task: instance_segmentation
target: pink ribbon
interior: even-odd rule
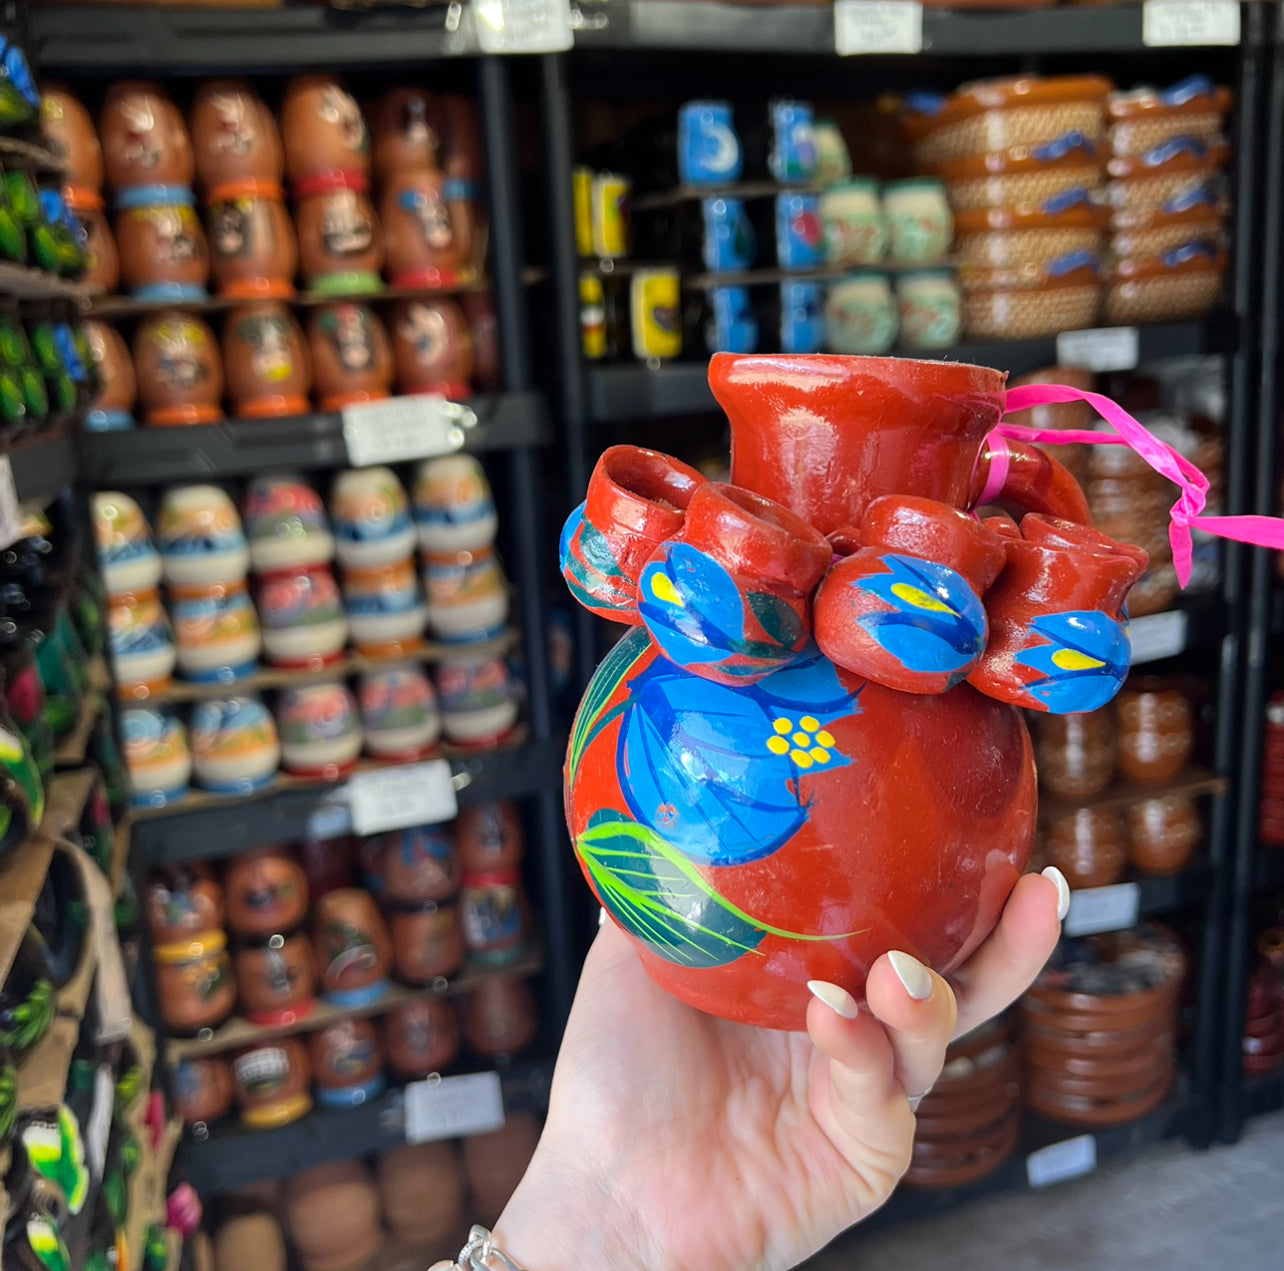
[[[1191,531],[1193,527],[1213,535],[1253,545],[1284,550],[1284,519],[1260,515],[1204,516],[1210,482],[1194,464],[1148,430],[1122,407],[1103,395],[1066,386],[1037,384],[1013,388],[1007,392],[1005,414],[1044,405],[1085,401],[1117,432],[1115,436],[1094,431],[1042,429],[1000,422],[987,439],[993,454],[981,502],[993,497],[1003,485],[993,485],[997,471],[1006,479],[1010,458],[1004,438],[1044,444],[1108,444],[1129,446],[1152,468],[1177,486],[1181,493],[1171,509],[1169,534],[1177,577],[1183,588],[1189,582],[1193,549]]]

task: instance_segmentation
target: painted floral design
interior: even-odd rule
[[[606,536],[585,518],[585,505],[581,504],[569,517],[562,531],[559,546],[559,555],[563,576],[576,599],[587,608],[604,616],[636,613],[636,591],[612,551]]]
[[[1130,660],[1130,647],[1123,625],[1099,611],[1071,611],[1040,616],[1030,621],[1031,632],[1044,642],[1021,649],[1015,659],[1017,664],[1040,673],[1042,677],[1026,684],[1026,690],[1052,714],[1088,712],[1104,706],[1115,696],[1127,674]]]

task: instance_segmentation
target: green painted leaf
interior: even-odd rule
[[[616,643],[598,667],[587,688],[573,725],[569,758],[570,777],[573,781],[584,751],[590,739],[601,727],[599,719],[616,688],[651,645],[646,629],[638,627],[632,630]]]
[[[801,623],[795,610],[777,596],[769,592],[751,592],[746,595],[753,614],[771,640],[784,649],[790,650],[796,646],[802,635]]]

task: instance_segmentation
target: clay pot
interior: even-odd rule
[[[377,1173],[384,1218],[395,1236],[409,1244],[420,1246],[442,1241],[456,1232],[464,1215],[465,1192],[463,1171],[456,1146],[450,1142],[428,1142],[396,1147],[382,1153],[378,1161]]]
[[[234,1099],[234,1084],[228,1063],[221,1055],[185,1059],[179,1062],[174,1072],[174,1092],[176,1109],[184,1124],[189,1126],[217,1121],[230,1112]]]
[[[389,832],[368,840],[362,851],[363,864],[370,888],[383,904],[418,906],[426,902],[451,900],[459,889],[459,870],[454,848],[446,827],[423,826]]]
[[[521,957],[529,934],[528,905],[518,870],[464,874],[460,893],[460,920],[469,954],[475,961],[488,965],[502,965]]]
[[[171,587],[171,611],[176,639],[179,670],[185,678],[200,683],[231,683],[257,671],[261,640],[257,615],[242,581]],[[206,789],[224,787],[246,793],[245,780],[265,777],[276,766],[275,737],[272,729],[271,760],[261,753],[269,739],[262,736],[255,738],[256,757],[241,749],[255,727],[261,731],[272,722],[260,703],[257,710],[225,711],[208,723],[219,732],[210,738],[215,747],[205,750],[206,766],[201,780]],[[230,739],[233,726],[240,734],[229,749],[220,744]],[[226,776],[217,773],[214,768],[230,761]],[[246,762],[240,766],[233,758],[238,751]]]
[[[325,1107],[356,1107],[377,1096],[384,1089],[383,1066],[383,1049],[376,1026],[370,1019],[342,1020],[311,1035],[310,1042],[311,1056],[318,1101]]]
[[[308,336],[313,359],[315,387],[319,406],[324,410],[337,410],[346,405],[389,397],[393,376],[392,350],[382,323],[369,307],[348,303],[334,303],[313,310],[308,321]]]
[[[388,1060],[392,1068],[402,1077],[416,1079],[448,1068],[458,1054],[460,1042],[459,1020],[447,999],[420,995],[393,1008],[385,1018]]]
[[[279,183],[247,181],[221,184],[211,191],[208,209],[210,273],[219,294],[240,299],[287,298],[294,294],[294,278],[298,264],[298,249],[293,223],[285,207]]]
[[[223,892],[207,863],[195,863],[160,866],[153,870],[145,894],[145,906],[149,927],[154,943],[160,945],[176,943],[222,927],[225,914]]]
[[[497,1218],[526,1172],[539,1141],[540,1129],[534,1117],[526,1112],[508,1116],[500,1129],[470,1136],[463,1141],[464,1162],[468,1181],[481,1220],[493,1220]]]
[[[492,639],[501,634],[509,614],[509,585],[494,549],[485,547],[441,553],[428,553],[423,556],[423,578],[428,607],[428,623],[438,638],[447,643],[471,643]]]
[[[1188,701],[1174,682],[1155,677],[1134,676],[1129,679],[1116,704],[1119,726],[1119,766],[1124,775],[1139,782],[1154,783],[1170,780],[1184,767],[1192,751],[1194,742],[1192,714]]]
[[[161,561],[151,538],[151,529],[137,502],[119,491],[102,491],[92,497],[92,513],[95,544],[100,572],[109,596],[155,587],[161,576]]]
[[[119,197],[115,233],[122,287],[138,300],[177,302],[204,300],[211,262],[204,230],[194,208],[194,196],[187,190],[146,187],[128,191]]]
[[[348,570],[375,570],[385,566],[404,565],[413,555],[415,534],[406,493],[395,473],[388,467],[343,470],[336,476],[329,504],[338,560]],[[400,591],[405,595],[404,579]]]
[[[479,550],[493,544],[497,525],[497,518],[493,495],[484,469],[477,459],[469,455],[452,455],[425,461],[416,469],[413,502],[419,545],[423,553],[447,553]]]
[[[297,932],[288,936],[275,933],[262,942],[244,946],[237,951],[234,961],[241,1008],[250,1023],[273,1026],[289,1025],[306,1016],[314,1004],[315,974],[311,943],[306,935]]]
[[[222,419],[223,368],[216,341],[208,325],[197,316],[177,311],[165,311],[142,320],[136,331],[133,344],[133,358],[145,424],[163,426],[209,423]]]
[[[144,700],[165,690],[171,682],[176,656],[172,630],[157,591],[153,588],[130,592],[120,592],[111,594],[108,613],[109,655],[118,693],[123,700]]]
[[[1129,859],[1134,866],[1148,874],[1170,874],[1180,872],[1190,859],[1202,836],[1203,828],[1194,800],[1183,796],[1169,796],[1131,804],[1127,810],[1130,845]]]
[[[236,991],[231,964],[226,949],[226,936],[221,930],[206,931],[196,938],[154,947],[155,981],[161,1016],[170,1031],[178,1035],[192,1035],[222,1023],[231,1013],[235,1005]]]
[[[375,172],[382,181],[402,171],[436,170],[441,167],[441,152],[443,140],[444,110],[440,100],[422,89],[410,87],[388,89],[380,98],[372,114],[371,123]]]
[[[173,486],[163,495],[157,522],[157,539],[166,583],[173,587],[212,587],[218,584],[229,585],[244,582],[248,567],[249,553],[239,515],[230,497],[221,486],[203,485]]]
[[[344,184],[319,191],[296,201],[295,216],[301,274],[310,290],[327,295],[343,295],[377,291],[381,289],[380,271],[384,260],[383,234],[363,178],[349,177]]]
[[[279,301],[266,301],[235,308],[227,317],[224,330],[223,355],[228,394],[236,414],[243,417],[259,418],[306,414],[310,410],[311,365],[302,330],[290,310]]]
[[[524,833],[514,804],[507,800],[493,801],[489,800],[462,807],[454,824],[454,841],[460,869],[471,874],[519,870],[525,852]]]
[[[287,1260],[286,1248],[280,1226],[271,1212],[255,1211],[236,1214],[226,1219],[219,1227],[213,1242],[213,1271],[235,1271],[252,1266],[258,1271],[285,1271]]]
[[[507,665],[502,657],[453,651],[442,659],[437,671],[437,688],[445,737],[455,745],[483,749],[497,746],[510,734],[518,719],[518,703]]]
[[[282,743],[282,760],[286,770],[297,775],[331,780],[352,770],[362,747],[362,736],[356,702],[350,690],[343,683],[317,683],[293,687],[282,692],[277,701],[277,713]]]
[[[433,750],[440,734],[441,724],[434,691],[425,669],[416,665],[403,665],[367,672],[361,676],[358,693],[366,750],[375,758],[399,762],[408,762],[421,757]]]
[[[286,1180],[284,1216],[286,1227],[307,1271],[350,1271],[375,1253],[381,1240],[379,1197],[368,1167],[359,1159],[321,1164],[296,1172]]]
[[[1060,869],[1072,888],[1089,888],[1109,885],[1119,880],[1127,860],[1128,844],[1126,827],[1120,814],[1111,808],[1082,808],[1049,821],[1047,847],[1050,861]]]
[[[137,708],[122,712],[120,724],[125,763],[127,767],[132,805],[136,807],[164,807],[187,794],[191,768],[191,756],[185,728],[179,720],[158,710]]]
[[[242,502],[244,522],[249,544],[251,567],[261,575],[327,564],[334,556],[334,545],[323,503],[316,491],[302,479],[291,475],[255,477],[251,482]]]
[[[299,1038],[287,1036],[273,1039],[240,1051],[231,1062],[242,1121],[252,1129],[277,1128],[296,1120],[312,1109],[310,1093],[311,1071],[307,1047]]]
[[[97,370],[99,389],[86,417],[86,427],[94,431],[107,431],[130,428],[136,424],[133,414],[137,390],[133,364],[127,345],[116,328],[102,322],[91,320],[84,324],[85,335],[89,342]]]
[[[107,182],[117,192],[136,187],[155,185],[186,187],[191,185],[195,171],[193,150],[181,113],[161,88],[152,82],[126,81],[111,85],[107,91],[100,119],[99,130]]]
[[[43,84],[41,91],[41,122],[43,135],[50,148],[66,165],[65,180],[71,185],[94,191],[100,190],[104,179],[103,156],[92,120],[84,105],[62,85]]]
[[[451,297],[428,301],[400,301],[393,309],[392,326],[393,352],[398,390],[402,394],[437,393],[452,399],[467,398],[471,392],[469,378],[472,372],[471,338],[466,320],[458,303]]]
[[[290,932],[302,923],[308,911],[308,892],[306,874],[286,847],[266,846],[248,850],[233,857],[225,877],[228,923],[233,931],[245,937],[265,937],[280,932]]]
[[[1108,709],[1080,714],[1039,716],[1034,729],[1036,761],[1041,785],[1050,793],[1068,799],[1083,799],[1099,793],[1109,785],[1114,773],[1116,754],[1116,734],[1114,716]]]
[[[380,209],[389,278],[394,286],[412,288],[452,287],[462,282],[472,260],[471,221],[456,212],[455,216],[447,202],[446,180],[440,172],[423,168],[400,169],[384,180]]]
[[[385,991],[392,950],[383,919],[368,892],[353,887],[333,891],[318,899],[314,906],[313,923],[314,941],[325,997],[336,1005],[347,1007],[363,1006],[378,999]]]
[[[113,294],[117,289],[121,274],[118,248],[105,213],[103,197],[97,191],[68,185],[64,187],[64,196],[67,207],[73,212],[85,235],[85,247],[88,257],[88,266],[79,279],[80,285],[95,291]]]
[[[313,178],[352,173],[368,175],[370,171],[370,145],[368,132],[359,106],[336,78],[322,74],[296,76],[287,84],[280,112],[281,131],[284,139],[286,173],[296,187],[296,195],[302,195]]]
[[[347,640],[348,627],[338,586],[328,565],[273,573],[262,581],[257,596],[265,658],[275,666],[318,670],[340,659]]]
[[[465,954],[464,936],[456,907],[449,903],[430,902],[415,908],[394,910],[389,917],[396,975],[402,980],[413,985],[426,985],[455,973],[463,963]]]
[[[416,573],[411,559],[402,559],[370,568],[345,568],[343,590],[353,643],[364,656],[373,659],[401,659],[414,652],[422,642],[426,612]]]
[[[244,80],[214,80],[203,83],[197,91],[192,107],[191,126],[196,172],[208,192],[228,182],[247,181],[281,182],[284,161],[281,138],[272,114],[257,93]]]
[[[527,980],[495,977],[482,981],[466,995],[464,1007],[464,1034],[471,1049],[479,1055],[486,1057],[517,1054],[531,1044],[538,1029],[535,1001]]]

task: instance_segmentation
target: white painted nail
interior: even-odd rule
[[[932,995],[934,986],[930,973],[924,965],[909,954],[895,950],[888,953],[889,962],[909,996],[916,1001],[923,1001]]]
[[[1050,880],[1057,889],[1058,897],[1058,917],[1062,922],[1067,915],[1070,905],[1070,890],[1066,879],[1061,871],[1055,866],[1049,866],[1041,871],[1042,876]]]
[[[608,915],[604,907],[599,908],[598,925],[600,930],[606,923]]]
[[[916,1112],[922,1102],[931,1092],[932,1087],[928,1087],[928,1089],[919,1095],[908,1097],[908,1102],[912,1112]]]
[[[811,993],[843,1018],[850,1020],[856,1018],[859,1012],[857,1004],[851,994],[840,986],[823,980],[809,980],[807,986]]]

